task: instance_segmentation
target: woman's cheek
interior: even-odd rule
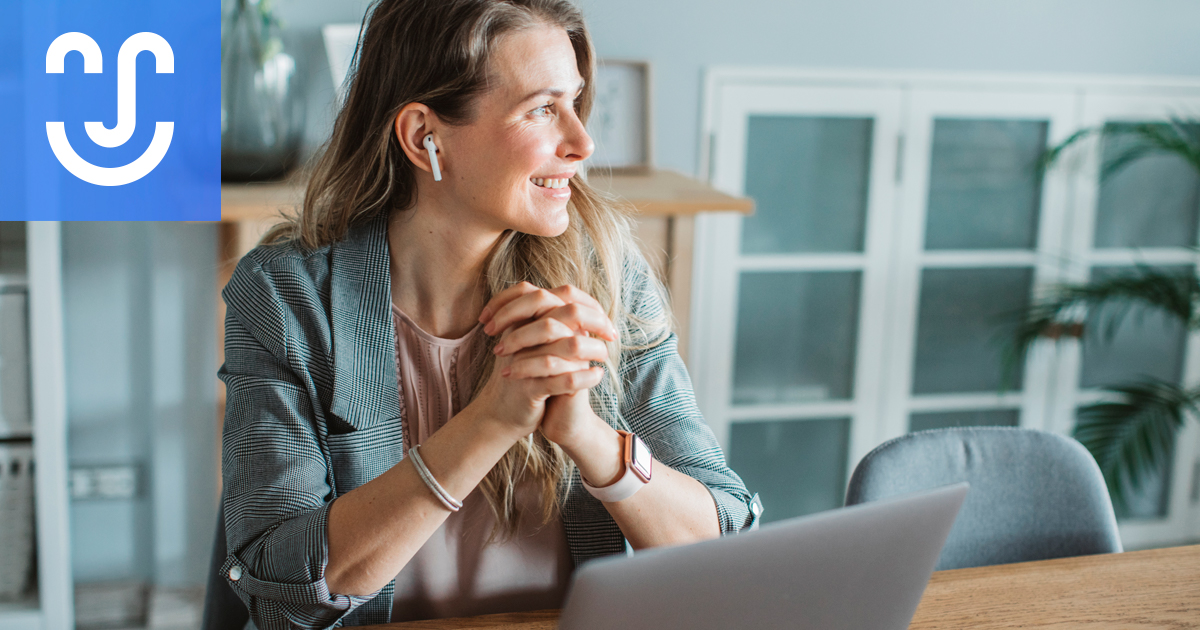
[[[522,125],[512,136],[508,145],[514,149],[512,156],[516,163],[523,163],[528,162],[532,170],[537,170],[556,154],[557,144],[545,125]]]

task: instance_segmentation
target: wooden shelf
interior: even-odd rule
[[[707,211],[733,211],[748,214],[753,212],[754,203],[751,199],[727,195],[702,182],[673,171],[655,170],[646,175],[609,174],[593,171],[588,180],[598,189],[607,191],[633,203],[643,217],[671,217],[690,216]],[[222,222],[267,221],[279,218],[281,211],[291,210],[299,206],[303,198],[303,186],[298,181],[222,185]]]
[[[597,189],[607,191],[631,202],[645,217],[668,217],[689,216],[712,211],[732,211],[750,215],[754,209],[754,201],[748,198],[732,196],[716,190],[706,183],[673,171],[665,170],[655,170],[646,175],[607,174],[595,171],[589,174],[589,182]]]
[[[304,191],[299,183],[286,181],[278,182],[239,184],[225,184],[221,186],[222,222],[262,221],[279,218],[280,212],[294,209],[302,203]]]

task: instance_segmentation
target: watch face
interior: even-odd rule
[[[635,435],[632,440],[631,467],[637,476],[644,482],[648,483],[651,479],[653,460],[652,454],[641,439]]]

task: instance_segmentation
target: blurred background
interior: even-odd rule
[[[762,498],[767,522],[839,507],[852,466],[876,445],[909,431],[957,425],[1011,425],[1074,434],[1079,416],[1109,428],[1157,427],[1158,446],[1127,457],[1100,458],[1115,494],[1127,549],[1200,542],[1200,428],[1190,406],[1200,379],[1200,341],[1193,316],[1200,206],[1200,5],[1182,0],[842,1],[748,0],[735,6],[711,0],[579,0],[601,59],[642,73],[612,93],[636,106],[627,132],[646,149],[604,181],[644,209],[638,232],[670,291],[685,356],[702,409],[733,466]],[[226,0],[227,183],[222,223],[0,223],[0,488],[0,627],[161,628],[198,628],[219,492],[221,287],[236,260],[282,209],[299,201],[296,168],[326,140],[336,108],[338,64],[328,25],[359,25],[369,4],[363,0]],[[1164,393],[1147,405],[1100,417],[1087,409],[1122,399],[1122,386],[1149,383]],[[1066,287],[1096,286],[1095,301],[1054,302]],[[47,535],[63,541],[65,552],[35,557],[33,540]],[[61,448],[39,450],[37,483],[30,470],[36,444],[61,430]],[[270,77],[276,93],[238,92],[253,77]],[[1175,310],[1145,305],[1170,290]],[[1130,298],[1107,311],[1104,289]],[[54,601],[68,602],[66,616],[50,610]],[[262,127],[238,126],[258,112]]]

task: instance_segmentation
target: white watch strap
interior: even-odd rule
[[[582,484],[590,494],[603,502],[610,503],[618,502],[632,496],[646,484],[636,475],[631,466],[626,465],[624,474],[616,483],[603,487],[596,487],[589,485],[585,479]]]

